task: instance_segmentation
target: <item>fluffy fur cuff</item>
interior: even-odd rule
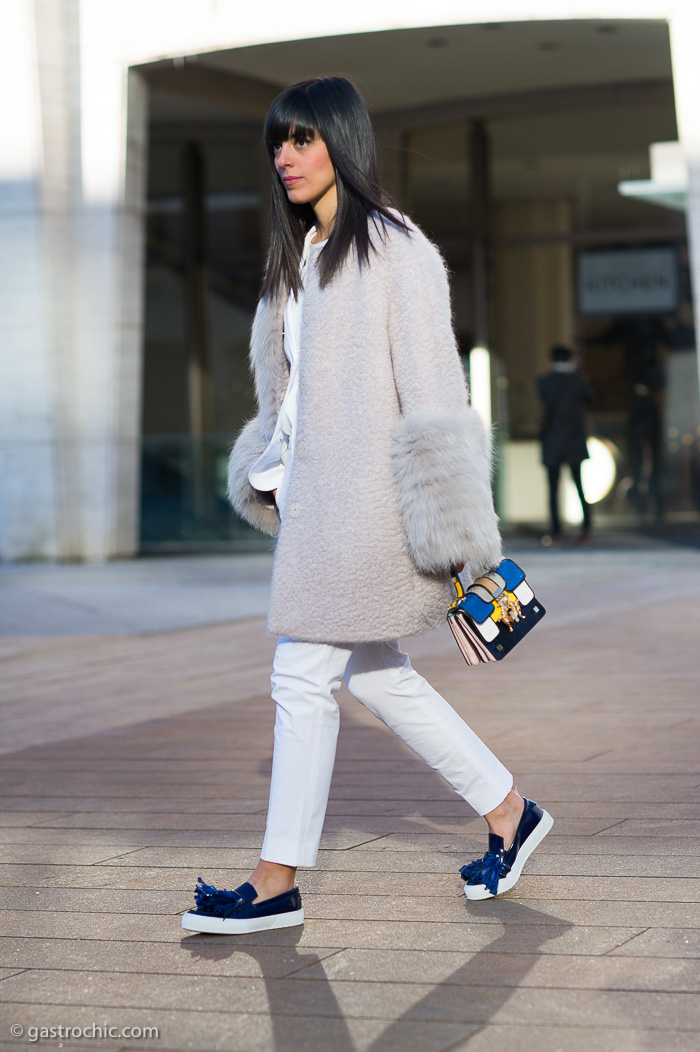
[[[240,433],[231,451],[228,466],[228,495],[230,503],[238,515],[255,527],[268,535],[275,536],[279,533],[280,521],[276,506],[265,502],[263,496],[251,486],[248,477],[249,470],[264,450],[267,444],[261,435],[259,418],[255,417],[247,423]]]
[[[451,563],[466,562],[472,577],[497,565],[502,558],[497,516],[494,511],[490,479],[490,452],[486,429],[477,413],[470,408],[463,411],[444,413],[415,413],[401,419],[393,436],[392,457],[399,504],[409,548],[418,570],[428,573],[444,573]]]

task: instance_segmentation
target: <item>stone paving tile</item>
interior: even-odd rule
[[[118,1027],[158,1027],[159,1037],[148,1042],[129,1041],[119,1044],[120,1052],[179,1052],[184,1049],[202,1052],[291,1052],[390,1052],[444,1052],[476,1031],[478,1026],[462,1023],[407,1021],[399,1020],[389,1024],[383,1019],[347,1019],[327,1014],[320,1025],[318,1015],[290,1017],[272,1012],[268,1015],[235,1014],[230,1012],[172,1011],[145,1009],[108,1009],[99,1011],[99,1020]],[[91,1026],[95,1021],[95,1009],[73,1006],[65,1008],[51,1004],[25,1007],[16,1013],[17,1021],[26,1025],[51,1026],[59,1018],[74,1026]],[[89,1046],[81,1041],[64,1047],[76,1052]],[[327,996],[329,1011],[334,1009],[332,991],[328,989]],[[20,1044],[7,1046],[13,1050],[27,1047],[26,1039]],[[104,1049],[101,1042],[92,1049]]]
[[[632,836],[647,837],[700,837],[700,820],[684,819],[641,820],[636,817],[632,819],[626,819],[605,834],[612,837],[618,835],[628,837]]]
[[[667,928],[646,930],[611,952],[616,955],[648,957],[659,960],[666,958],[687,958],[700,959],[700,931],[694,927],[675,929]]]
[[[28,828],[72,830],[109,829],[131,830],[186,834],[191,833],[198,834],[234,828],[238,831],[264,832],[266,820],[266,808],[253,813],[218,812],[214,814],[173,813],[119,812],[104,815],[94,812],[77,812],[55,816],[40,823],[26,822]],[[458,817],[429,819],[405,817],[398,814],[391,816],[329,816],[323,829],[333,831],[343,830],[384,835],[391,833],[439,833],[458,836],[465,835],[483,837],[483,820],[469,812],[465,805],[463,809],[465,813]]]
[[[469,824],[469,829],[455,829],[437,832],[433,829],[399,831],[395,832],[388,830],[382,840],[375,845],[376,850],[393,850],[404,851],[415,847],[420,850],[460,849],[467,838],[470,842],[477,836],[484,837],[482,824],[472,820]],[[560,822],[557,816],[554,827],[557,837],[591,837],[612,829],[615,823],[609,819],[590,820],[580,819],[566,819]]]
[[[53,821],[61,818],[61,812],[55,810],[49,811],[21,811],[13,812],[5,810],[0,813],[0,829],[8,827],[22,827],[35,825]]]
[[[8,975],[27,968],[64,970],[69,962],[71,970],[126,973],[134,972],[155,975],[191,975],[195,969],[197,975],[213,975],[233,977],[278,978],[314,968],[322,961],[339,952],[336,948],[317,948],[299,953],[294,946],[282,950],[277,946],[254,946],[238,949],[229,938],[219,945],[211,940],[188,948],[184,943],[123,942],[116,940],[89,942],[78,938],[66,939],[14,938],[0,937],[0,965]]]
[[[468,968],[464,953],[447,952],[379,950],[343,950],[294,974],[298,978],[354,981],[359,977],[368,982],[442,983],[475,986],[507,986],[531,988],[695,992],[700,991],[700,972],[695,963],[688,960],[665,960],[584,956],[559,956],[492,952],[487,955],[474,952]],[[23,967],[31,966],[22,958]]]
[[[42,888],[94,888],[155,891],[172,891],[180,894],[183,907],[191,901],[191,894],[199,874],[220,887],[236,887],[247,878],[247,868],[194,867],[190,870],[163,868],[130,868],[106,865],[75,867],[69,866],[0,866],[0,886],[13,889],[19,886],[31,889]],[[555,886],[558,898],[624,900],[635,897],[629,886],[636,878],[618,878],[608,881],[596,881],[592,892],[588,881],[583,887],[577,882],[558,880],[554,886],[549,880],[543,884],[533,873],[523,876],[518,888],[518,900],[537,899]],[[346,896],[367,894],[368,878],[365,870],[353,871],[324,870],[320,868],[300,875],[302,890],[310,903],[313,894]],[[415,874],[389,870],[372,873],[369,889],[375,895],[406,897],[415,893]],[[457,865],[453,864],[445,873],[429,872],[422,877],[424,886],[434,898],[460,899],[462,885]],[[669,896],[677,901],[681,899],[682,882],[671,881],[668,886],[671,890],[664,895],[662,881],[658,893],[662,901]],[[638,880],[640,893],[645,893],[646,881]],[[10,903],[11,891],[5,900]]]
[[[43,888],[39,890],[28,887],[5,889],[0,906],[0,917],[4,910],[23,911],[45,911],[56,912],[133,914],[135,909],[144,914],[160,914],[173,915],[183,909],[184,895],[175,892],[140,890],[137,899],[133,891],[106,889]]]
[[[686,1032],[669,1029],[662,1029],[651,1032],[638,1029],[604,1028],[591,1025],[584,1027],[549,1026],[545,1027],[490,1025],[481,1029],[464,1041],[450,1047],[449,1052],[697,1052],[697,1032]]]
[[[456,893],[453,900],[443,899],[431,900],[427,910],[425,897],[393,896],[374,896],[308,895],[305,899],[305,909],[309,917],[328,920],[335,918],[378,921],[395,920],[416,923],[423,921],[428,913],[433,922],[472,923],[494,918],[489,901],[469,904],[460,893]],[[579,900],[565,900],[549,897],[528,900],[537,904],[537,912],[544,923],[548,921],[635,927],[644,926],[700,928],[700,911],[695,903],[622,901],[614,902]],[[504,914],[509,923],[518,922],[518,911],[524,909],[525,898],[512,893],[498,901],[501,909],[513,908],[513,914]],[[554,896],[556,889],[552,886],[549,896]],[[527,914],[526,923],[532,923],[532,918]]]
[[[603,878],[582,876],[574,878],[532,876],[528,872],[519,883],[516,897],[523,900],[549,898],[554,892],[559,900],[572,899],[576,900],[617,902],[642,901],[648,903],[667,903],[670,899],[675,903],[697,903],[700,896],[700,880],[679,877],[661,878],[647,877],[641,878],[620,876]]]
[[[188,781],[197,781],[202,775],[217,772],[223,775],[238,774],[242,771],[257,772],[261,763],[270,758],[270,748],[231,751],[227,749],[225,758],[219,759],[215,756],[207,759],[206,772],[202,770],[202,759],[191,759],[185,756],[169,757],[153,756],[149,750],[143,757],[135,758],[131,756],[116,760],[113,749],[89,749],[79,741],[73,743],[73,748],[81,751],[73,756],[69,755],[69,746],[62,749],[60,758],[55,755],[55,747],[32,749],[32,756],[36,761],[49,760],[57,778],[70,773],[72,778],[93,773],[98,767],[103,780],[115,778],[121,780],[132,778],[143,773],[146,767],[156,776],[155,785],[163,777],[175,779],[186,774]],[[26,771],[26,761],[23,750],[16,753],[6,755],[3,760],[3,772]],[[11,784],[13,779],[3,773],[3,780]],[[398,761],[392,767],[399,768]]]
[[[379,851],[373,841],[371,848],[357,847],[347,851],[321,850],[316,868],[323,870],[377,871],[425,873],[457,873],[461,865],[483,853],[486,845],[483,836],[466,842],[464,849],[457,851],[440,850],[421,852]],[[123,856],[105,860],[107,865],[129,867],[157,867],[199,869],[233,869],[246,868],[257,856],[256,852],[213,847],[204,849],[159,847],[155,848],[138,848]],[[648,844],[648,852],[643,851],[639,840],[615,841],[610,852],[616,856],[630,855],[629,870],[635,871],[637,855],[665,858],[667,844],[662,848],[658,842]],[[602,856],[609,857],[606,847],[599,839],[584,840],[577,838],[570,844],[570,850],[577,857],[583,854],[598,858]],[[551,834],[546,841],[547,849],[555,858],[560,854],[566,859],[569,845]],[[679,840],[675,843],[676,857],[694,859],[686,840]],[[301,870],[299,881],[303,885],[305,871]]]
[[[240,848],[259,851],[262,839],[261,831],[240,831],[223,828],[219,832],[211,830],[200,834],[171,831],[156,832],[145,830],[121,830],[122,845],[120,852],[137,850],[144,845],[162,844],[176,849],[193,845],[204,850],[221,848],[225,850]],[[49,829],[42,827],[38,828],[5,830],[5,837],[0,836],[0,843],[5,845],[5,854],[9,857],[15,855],[15,849],[33,845],[47,848],[56,845],[62,848],[91,844],[98,845],[113,845],[116,831],[97,829]],[[368,847],[377,837],[385,834],[346,829],[324,832],[322,843],[323,850],[345,850],[358,846]]]
[[[661,800],[697,803],[697,789],[700,782],[700,775],[658,774],[646,776],[641,770],[627,774],[606,773],[602,778],[600,772],[592,770],[588,774],[580,771],[559,775],[553,775],[545,771],[536,771],[529,765],[525,769],[521,766],[516,773],[517,782],[523,791],[539,799],[548,800],[551,804],[559,798],[571,801],[597,801],[614,799],[618,801],[634,804],[643,785],[645,794]]]
[[[42,824],[42,828],[61,829],[124,829],[163,832],[174,831],[178,833],[226,830],[227,826],[240,831],[264,831],[266,819],[266,808],[250,813],[242,813],[234,811],[198,814],[190,812],[177,812],[123,811],[106,814],[102,812],[77,812],[52,818]],[[331,829],[357,827],[343,818],[330,819],[326,826]],[[370,828],[363,823],[363,828]]]
[[[172,917],[104,914],[85,914],[79,920],[79,933],[82,940],[175,943],[195,952],[192,948],[220,946],[223,954],[243,946],[297,946],[301,948],[366,948],[420,950],[424,949],[496,952],[536,953],[543,952],[571,954],[606,954],[646,929],[643,925],[633,927],[575,924],[555,919],[548,920],[536,911],[520,905],[517,916],[510,910],[512,923],[507,926],[507,939],[500,938],[505,927],[502,921],[486,916],[476,922],[470,917],[463,923],[328,920],[310,919],[301,932],[284,930],[251,936],[213,938],[209,936],[184,935],[177,915]],[[5,937],[74,940],[77,934],[75,916],[69,913],[10,913],[2,919]]]
[[[164,869],[142,871],[89,865],[85,866],[38,864],[20,864],[6,863],[0,865],[0,887],[9,889],[18,887],[37,888],[112,888],[125,890],[129,888],[161,890],[189,891],[199,874],[189,879],[182,876],[183,871],[178,871],[180,879],[176,879]]]
[[[698,859],[698,853],[693,847],[693,841],[682,837],[670,838],[616,838],[608,840],[605,836],[577,837],[559,837],[555,826],[542,846],[542,852],[550,857],[590,855],[609,857],[614,856],[630,856],[630,866],[636,865],[636,857],[686,857],[690,859]],[[372,854],[384,851],[397,859],[404,857],[406,866],[413,865],[416,856],[439,858],[446,851],[445,844],[457,842],[455,837],[434,836],[435,844],[420,838],[431,834],[415,834],[415,840],[398,844],[390,841],[384,849],[379,841],[370,848],[361,850],[368,861]],[[465,837],[463,841],[467,851],[484,847],[484,837],[481,833]],[[463,852],[461,838],[456,851]],[[383,837],[384,842],[388,842],[388,837]],[[604,864],[604,859],[599,859],[600,864]]]
[[[103,1038],[99,1038],[99,1044],[93,1044],[91,1040],[80,1039],[77,1043],[59,1039],[56,1032],[52,1039],[48,1030],[43,1037],[38,1036],[31,1041],[41,1048],[41,1043],[51,1040],[55,1042],[54,1047],[59,1047],[65,1052],[99,1052],[126,1052],[124,1040],[113,1041]],[[30,1039],[25,1036],[15,1041],[0,1041],[0,1052],[17,1052],[21,1049],[26,1050]],[[135,1041],[130,1041],[131,1052],[144,1052],[147,1046]]]
[[[209,814],[213,812],[225,814],[267,812],[267,791],[258,797],[248,798],[244,795],[236,796],[235,800],[222,800],[220,790],[209,788],[205,795],[211,799],[192,798],[189,793],[183,796],[169,792],[167,799],[155,797],[150,793],[143,797],[120,801],[117,807],[114,798],[105,796],[75,797],[71,795],[44,797],[10,795],[7,790],[3,793],[8,814],[36,811],[36,807],[52,805],[53,810],[64,814],[83,813],[89,810],[108,815],[112,813],[170,813],[175,809],[180,812]]]
[[[149,869],[101,866],[35,865],[0,864],[0,887],[11,888],[20,886],[35,888],[103,888],[175,891],[190,895],[200,873],[198,867],[191,870]],[[242,868],[238,870],[213,870],[206,873],[217,886],[237,887],[249,874],[249,869]],[[318,874],[310,871],[308,876],[316,878]]]
[[[481,906],[469,906],[458,887],[450,897],[431,897],[430,908],[426,909],[426,896],[384,895],[349,895],[307,894],[303,900],[308,917],[321,919],[394,920],[416,923],[429,919],[431,923],[441,922],[464,923],[480,920]],[[22,910],[47,911],[53,915],[69,912],[96,914],[134,914],[136,898],[132,890],[49,888],[43,889],[19,888],[5,890],[3,909],[12,913]],[[174,915],[190,906],[189,896],[177,892],[141,891],[138,895],[138,911],[142,915],[161,913]],[[566,904],[558,902],[559,920],[566,912]],[[573,913],[581,909],[577,903],[571,903]],[[586,902],[586,908],[592,911],[595,907]],[[532,922],[532,916],[526,915],[526,923]],[[537,911],[539,921],[543,916],[542,911]]]
[[[133,845],[106,843],[87,847],[79,844],[65,846],[60,844],[52,845],[33,844],[23,845],[13,845],[11,851],[7,848],[4,853],[6,860],[11,855],[11,861],[18,863],[40,864],[89,865],[114,858],[120,858],[127,853],[136,849]]]
[[[694,849],[692,840],[681,837],[671,838],[630,838],[614,837],[608,838],[606,834],[588,838],[575,838],[558,840],[554,834],[550,834],[545,843],[550,852],[556,844],[558,852],[564,854],[585,854],[609,857],[622,855],[633,856],[679,857],[698,858],[698,852]],[[636,858],[630,858],[630,867],[633,872],[636,865]]]
[[[392,871],[409,869],[413,872],[445,872],[456,873],[465,860],[461,852],[451,857],[435,853],[411,855],[410,859],[397,857],[397,853],[372,852],[355,848],[351,851],[326,851],[319,854],[319,869],[360,870],[387,870]],[[253,866],[259,853],[259,844],[257,850],[245,853],[224,848],[208,848],[204,851],[200,849],[184,848],[179,850],[168,848],[139,849],[122,858],[115,858],[108,861],[109,866],[139,867],[196,868],[218,869],[243,868],[253,860]],[[484,845],[474,840],[473,849],[477,850]],[[299,880],[302,887],[305,874],[301,871]]]
[[[548,943],[541,953],[527,954],[496,948],[485,955],[480,951],[339,949],[315,947],[299,951],[294,945],[285,948],[269,945],[244,945],[235,940],[186,940],[181,943],[88,942],[76,939],[0,938],[0,966],[6,975],[33,968],[63,970],[70,961],[70,970],[125,973],[140,972],[162,975],[187,974],[224,976],[273,978],[293,975],[300,978],[352,981],[359,977],[368,982],[442,983],[451,981],[460,985],[488,985],[548,988],[573,988],[692,992],[700,989],[700,974],[693,961],[674,959],[658,960],[652,957],[623,959],[610,956],[552,953]],[[471,969],[466,969],[465,953],[471,953]]]
[[[526,873],[531,876],[536,874],[566,876],[580,875],[605,877],[626,875],[631,868],[638,877],[687,877],[700,878],[700,856],[684,855],[675,856],[661,855],[652,855],[636,856],[608,854],[604,855],[573,855],[561,853],[546,854],[547,841],[528,861]]]
[[[120,843],[125,848],[130,849],[149,844],[159,835],[147,830],[106,830],[99,828],[85,830],[59,829],[37,827],[21,829],[13,828],[0,831],[0,844],[5,845],[7,854],[11,854],[12,847],[24,845],[58,846],[67,847],[74,845],[96,845]]]
[[[74,913],[30,912],[8,912],[2,916],[2,931],[4,936],[21,938],[74,939],[78,933],[81,939],[108,941],[112,939],[140,942],[179,942],[183,936],[179,916],[173,916],[169,919],[162,916],[130,914],[119,915],[106,913],[82,914],[78,920]]]
[[[395,815],[400,818],[427,821],[449,818],[462,819],[466,807],[460,799],[427,801],[418,808],[412,808],[412,801],[391,801],[373,800],[362,803],[331,798],[328,810],[328,817],[337,816],[362,817],[376,815],[388,816]],[[629,818],[630,810],[629,801],[599,800],[586,802],[578,801],[556,800],[558,823],[565,818],[608,818],[614,820]],[[700,819],[700,802],[671,803],[637,800],[634,807],[635,818],[642,819],[688,818]]]
[[[469,959],[442,984],[374,982],[359,979],[353,982],[318,981],[298,977],[291,983],[276,979],[250,979],[244,983],[231,983],[228,977],[197,976],[197,1009],[233,1013],[266,1014],[268,1000],[278,1014],[326,1017],[392,1019],[399,1017],[417,1021],[482,1023],[505,1022],[521,1025],[544,1026],[554,1014],[561,1025],[582,1026],[589,1024],[594,1013],[597,1026],[635,1026],[653,1029],[666,1026],[671,1018],[676,1029],[697,1026],[697,1001],[689,994],[662,992],[651,997],[645,992],[527,988],[523,993],[508,987],[466,985],[458,981],[478,969]],[[0,1002],[45,1003],[49,997],[57,1004],[109,1007],[168,1009],[179,1008],[191,994],[192,985],[190,976],[169,976],[159,981],[145,974],[105,972],[95,973],[30,969],[0,982]]]
[[[280,931],[229,939],[229,945],[269,946],[274,943],[284,947],[294,945],[303,949],[321,947],[398,950],[423,950],[496,953],[557,954],[580,954],[603,955],[624,944],[644,929],[576,926],[566,923],[537,924],[537,914],[530,910],[533,922],[507,926],[497,921],[474,924],[341,921],[310,920],[299,937],[290,932]],[[205,936],[187,936],[182,945],[210,945],[212,941]],[[527,908],[522,907],[521,920]]]
[[[537,906],[544,916],[551,917],[552,921],[565,921],[575,924],[588,924],[617,925],[631,927],[643,926],[700,928],[700,911],[695,903],[657,903],[637,902],[563,901],[548,899],[536,899]],[[509,894],[509,902],[515,907],[519,904],[514,892]],[[505,905],[505,896],[501,901]]]
[[[355,871],[318,869],[305,871],[299,877],[302,893],[349,894],[364,894],[370,891],[375,894],[407,895],[416,893],[416,873],[396,870],[374,871],[370,877],[364,868]],[[183,889],[189,891],[195,884],[201,868],[194,868],[190,871],[161,869],[131,871],[125,867],[114,867],[111,883],[94,882],[100,886],[143,888]],[[458,872],[459,866],[455,864],[444,873],[429,872],[421,877],[423,889],[432,896],[449,896],[461,893],[462,882]],[[247,878],[248,872],[243,868],[235,870],[210,870],[206,874],[216,886],[236,887]],[[522,880],[527,881],[528,895],[534,894],[540,887],[533,878],[541,874],[560,877],[559,866],[543,864],[537,868],[533,858]],[[627,898],[615,894],[618,882],[638,880],[641,892],[645,891],[646,884],[639,878],[617,877],[627,870],[611,865],[610,870],[612,894],[598,896],[594,894],[586,895],[592,900],[598,897]],[[674,866],[664,865],[661,859],[655,867],[653,858],[638,868],[641,874],[654,878],[665,871],[673,873]],[[557,892],[563,887],[567,893],[560,897],[577,897],[578,887],[557,879]],[[683,860],[675,860],[677,871],[674,875],[680,879],[689,876]],[[693,860],[691,876],[700,877],[700,860]],[[583,877],[595,877],[595,867],[588,867],[583,872]],[[49,875],[40,881],[40,886],[51,886]],[[91,886],[89,873],[85,872],[85,886]],[[577,867],[572,866],[573,873],[562,876],[578,876]],[[106,866],[92,867],[92,871],[105,870]],[[670,891],[674,892],[676,884],[669,884]],[[3,880],[0,866],[0,887]],[[517,898],[525,897],[519,890]]]
[[[671,803],[647,801],[637,801],[634,808],[635,818],[640,819],[700,819],[700,803],[687,802],[683,803]],[[619,804],[613,801],[606,802],[602,801],[595,803],[567,803],[562,801],[557,803],[558,813],[561,817],[628,817],[629,811],[629,805],[625,803]]]

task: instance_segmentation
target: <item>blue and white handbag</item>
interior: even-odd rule
[[[448,622],[468,665],[500,660],[507,655],[544,616],[545,610],[526,581],[524,571],[511,560],[505,558],[496,569],[477,579],[465,592],[456,571],[452,570],[452,579],[457,591],[457,597],[448,609]]]

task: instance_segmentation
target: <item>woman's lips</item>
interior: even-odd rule
[[[283,178],[284,185],[288,187],[293,185],[300,180],[301,177],[290,177],[292,176]]]

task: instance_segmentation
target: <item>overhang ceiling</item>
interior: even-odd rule
[[[647,21],[536,21],[493,25],[458,25],[317,38],[231,49],[153,63],[141,68],[151,83],[151,115],[153,134],[167,138],[194,135],[199,139],[230,137],[247,127],[257,135],[269,103],[280,89],[307,76],[341,73],[350,77],[363,93],[373,113],[386,161],[391,155],[392,129],[441,129],[456,136],[454,147],[425,148],[425,177],[434,193],[437,186],[449,197],[465,182],[463,130],[465,117],[483,115],[489,119],[494,166],[494,191],[497,198],[559,196],[590,198],[590,185],[605,196],[607,210],[616,210],[618,180],[646,177],[648,143],[676,139],[669,37],[667,23]],[[644,223],[644,205],[628,205],[629,215]],[[417,179],[421,178],[421,151],[411,161]]]
[[[671,81],[672,74],[667,24],[654,21],[532,21],[528,22],[435,27],[307,39],[239,48],[230,48],[183,59],[182,74],[198,69],[205,78],[208,74],[248,78],[262,106],[265,94],[309,76],[343,73],[356,82],[374,113],[473,99],[627,83]],[[212,101],[202,107],[210,120],[218,109],[222,117],[230,107]],[[153,110],[155,118],[168,119],[166,99]],[[169,60],[143,69],[176,71]],[[198,106],[192,99],[187,111],[195,118]]]

